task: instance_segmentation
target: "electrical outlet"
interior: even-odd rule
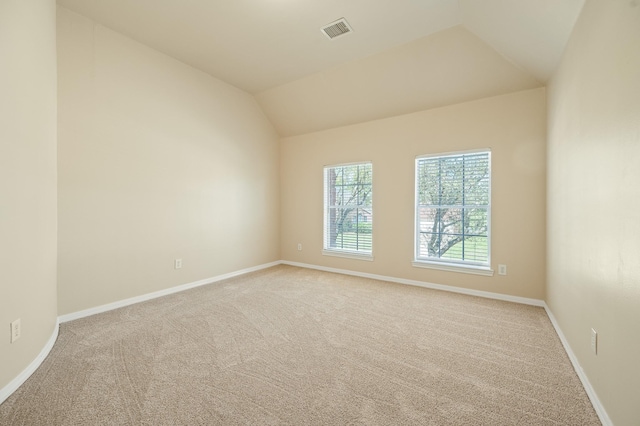
[[[16,319],[16,320],[10,323],[11,329],[11,338],[10,342],[13,343],[20,338],[21,334],[21,321],[20,319]]]
[[[175,269],[181,269],[182,267],[182,259],[175,259],[174,265]]]
[[[591,331],[591,349],[593,353],[597,355],[597,332],[596,330],[592,328]]]
[[[498,265],[498,274],[501,275],[507,275],[507,266],[503,264],[499,264],[501,265]]]
[[[302,244],[300,243],[298,243],[297,247],[298,251],[302,251]]]

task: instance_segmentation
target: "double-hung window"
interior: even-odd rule
[[[324,254],[358,258],[372,260],[372,231],[373,221],[372,198],[372,165],[369,161],[363,163],[329,166],[324,168]]]
[[[492,274],[490,267],[491,170],[490,150],[477,151],[417,157],[416,162],[415,258],[414,265],[486,274]]]

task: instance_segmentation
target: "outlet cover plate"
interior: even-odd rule
[[[13,343],[19,339],[21,335],[21,321],[20,319],[16,319],[16,320],[10,323],[11,329],[11,343]]]
[[[498,274],[501,275],[507,275],[507,266],[503,264],[499,264],[498,267]]]

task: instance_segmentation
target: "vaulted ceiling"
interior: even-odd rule
[[[280,134],[286,136],[405,113],[544,85],[558,63],[584,0],[57,0],[59,4],[255,95]],[[321,33],[320,27],[342,17],[346,18],[354,30],[350,34],[330,40]]]

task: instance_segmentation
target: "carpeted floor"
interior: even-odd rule
[[[598,418],[544,310],[540,308],[287,266],[277,267],[60,325],[59,337],[50,355],[32,377],[0,406],[0,424],[5,425],[345,425],[600,425]]]

